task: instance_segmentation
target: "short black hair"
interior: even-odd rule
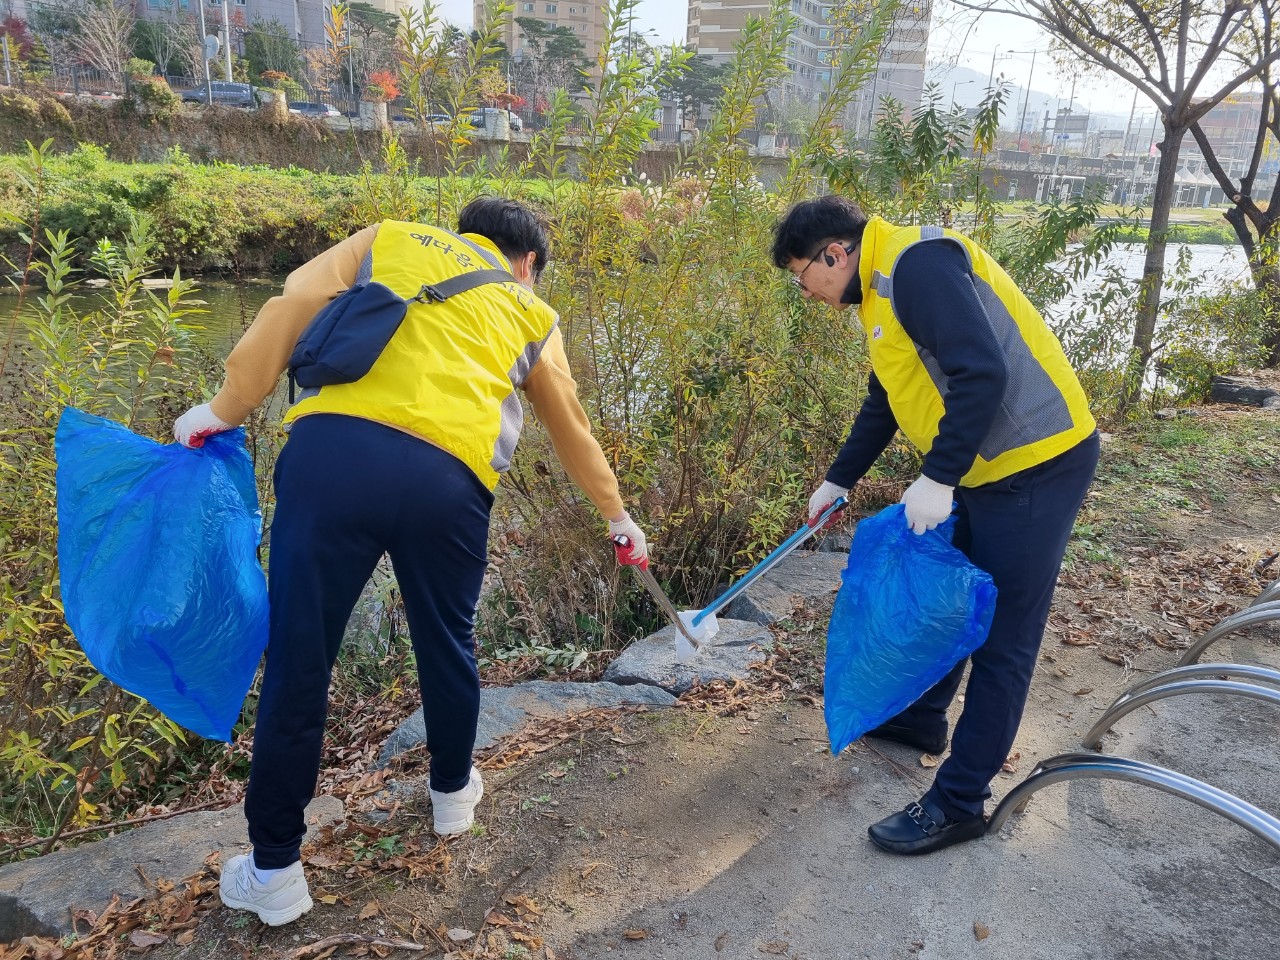
[[[458,232],[479,234],[493,242],[508,260],[515,261],[531,252],[535,253],[534,270],[535,278],[546,267],[549,256],[549,239],[545,219],[533,208],[523,203],[502,197],[487,196],[474,199],[459,213]]]
[[[856,203],[840,195],[826,195],[818,198],[799,202],[792,206],[776,226],[771,258],[777,267],[785,269],[792,259],[809,259],[831,242],[860,242],[868,217]]]

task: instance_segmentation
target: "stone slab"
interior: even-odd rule
[[[772,569],[721,611],[724,618],[770,624],[791,616],[798,601],[811,602],[829,597],[839,588],[842,573],[848,561],[847,553],[796,550],[781,561]]]
[[[1265,407],[1273,407],[1280,404],[1280,392],[1261,382],[1245,377],[1212,376],[1210,386],[1210,401]]]
[[[509,687],[482,688],[476,747],[480,749],[490,746],[502,737],[516,732],[532,718],[561,716],[593,709],[643,705],[654,707],[669,707],[675,702],[674,697],[660,689],[623,686],[610,682],[591,683],[533,681]],[[427,734],[422,709],[420,708],[395,730],[384,744],[377,764],[383,768],[396,755],[426,744]]]
[[[72,909],[102,910],[116,893],[125,902],[155,893],[140,879],[139,870],[152,882],[162,879],[178,882],[199,872],[210,852],[222,851],[223,861],[248,847],[247,827],[242,804],[216,811],[198,811],[159,821],[98,841],[0,867],[0,943],[11,942],[25,936],[59,936],[72,931]],[[317,797],[305,810],[308,836],[320,826],[343,819],[343,801],[330,797]]]
[[[605,680],[624,685],[649,685],[677,695],[690,689],[695,683],[745,678],[751,665],[763,660],[773,645],[772,635],[766,627],[758,623],[719,618],[719,633],[687,663],[677,661],[675,647],[675,627],[668,627],[632,644],[608,667],[604,675]]]

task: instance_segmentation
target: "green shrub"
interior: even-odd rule
[[[7,267],[40,283],[39,297],[15,279],[18,295],[34,306],[25,329],[28,351],[5,354],[1,375],[14,385],[0,401],[0,489],[5,492],[0,524],[0,563],[6,608],[0,668],[0,826],[16,823],[53,838],[68,826],[89,826],[155,799],[156,780],[177,761],[184,733],[144,702],[111,685],[89,665],[67,629],[57,593],[57,524],[53,435],[60,412],[67,404],[124,422],[139,432],[156,436],[167,427],[171,409],[189,395],[184,360],[191,317],[192,283],[177,276],[162,295],[142,284],[152,269],[150,223],[134,216],[116,241],[103,240],[79,256],[67,232],[44,230],[34,239],[31,258]],[[75,278],[84,259],[108,281],[99,300],[78,299]],[[42,195],[47,146],[33,151],[19,171],[36,196]]]
[[[141,105],[143,112],[162,120],[170,119],[181,111],[181,98],[173,91],[164,77],[147,75],[133,80],[131,84],[131,94]]]
[[[126,61],[125,68],[126,75],[134,82],[154,76],[156,64],[152,61],[136,57],[133,57]]]

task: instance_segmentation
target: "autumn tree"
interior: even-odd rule
[[[957,4],[974,11],[1006,13],[1033,22],[1053,36],[1062,53],[1098,71],[1117,76],[1133,86],[1157,107],[1164,128],[1151,209],[1149,237],[1127,372],[1120,408],[1127,411],[1140,399],[1144,377],[1153,357],[1157,318],[1161,300],[1170,211],[1174,197],[1181,148],[1186,134],[1216,105],[1243,86],[1260,78],[1280,54],[1275,48],[1249,63],[1229,55],[1262,8],[1274,9],[1275,0],[1013,0],[956,0]]]
[[[1239,67],[1252,63],[1261,63],[1260,85],[1229,99],[1226,105],[1246,109],[1256,104],[1253,142],[1237,178],[1233,176],[1219,156],[1220,146],[1211,141],[1199,120],[1191,124],[1190,131],[1209,169],[1232,204],[1224,216],[1232,226],[1246,254],[1255,287],[1271,307],[1270,317],[1280,317],[1280,176],[1274,179],[1269,193],[1261,203],[1255,193],[1264,161],[1280,148],[1280,85],[1271,55],[1280,40],[1277,36],[1275,3],[1259,3],[1229,51]],[[1280,320],[1274,322],[1264,335],[1263,345],[1268,351],[1268,366],[1280,366]]]

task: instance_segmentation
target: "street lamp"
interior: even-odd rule
[[[956,98],[955,96],[957,87],[961,85],[969,85],[978,81],[972,80],[958,81],[954,81],[950,101],[950,107],[953,112],[956,105]]]
[[[1032,50],[1032,56],[1031,67],[1029,73],[1027,88],[1024,100],[1024,104],[1020,120],[1018,134],[1018,146],[1021,150],[1023,136],[1034,74],[1034,69],[1037,50]]]

